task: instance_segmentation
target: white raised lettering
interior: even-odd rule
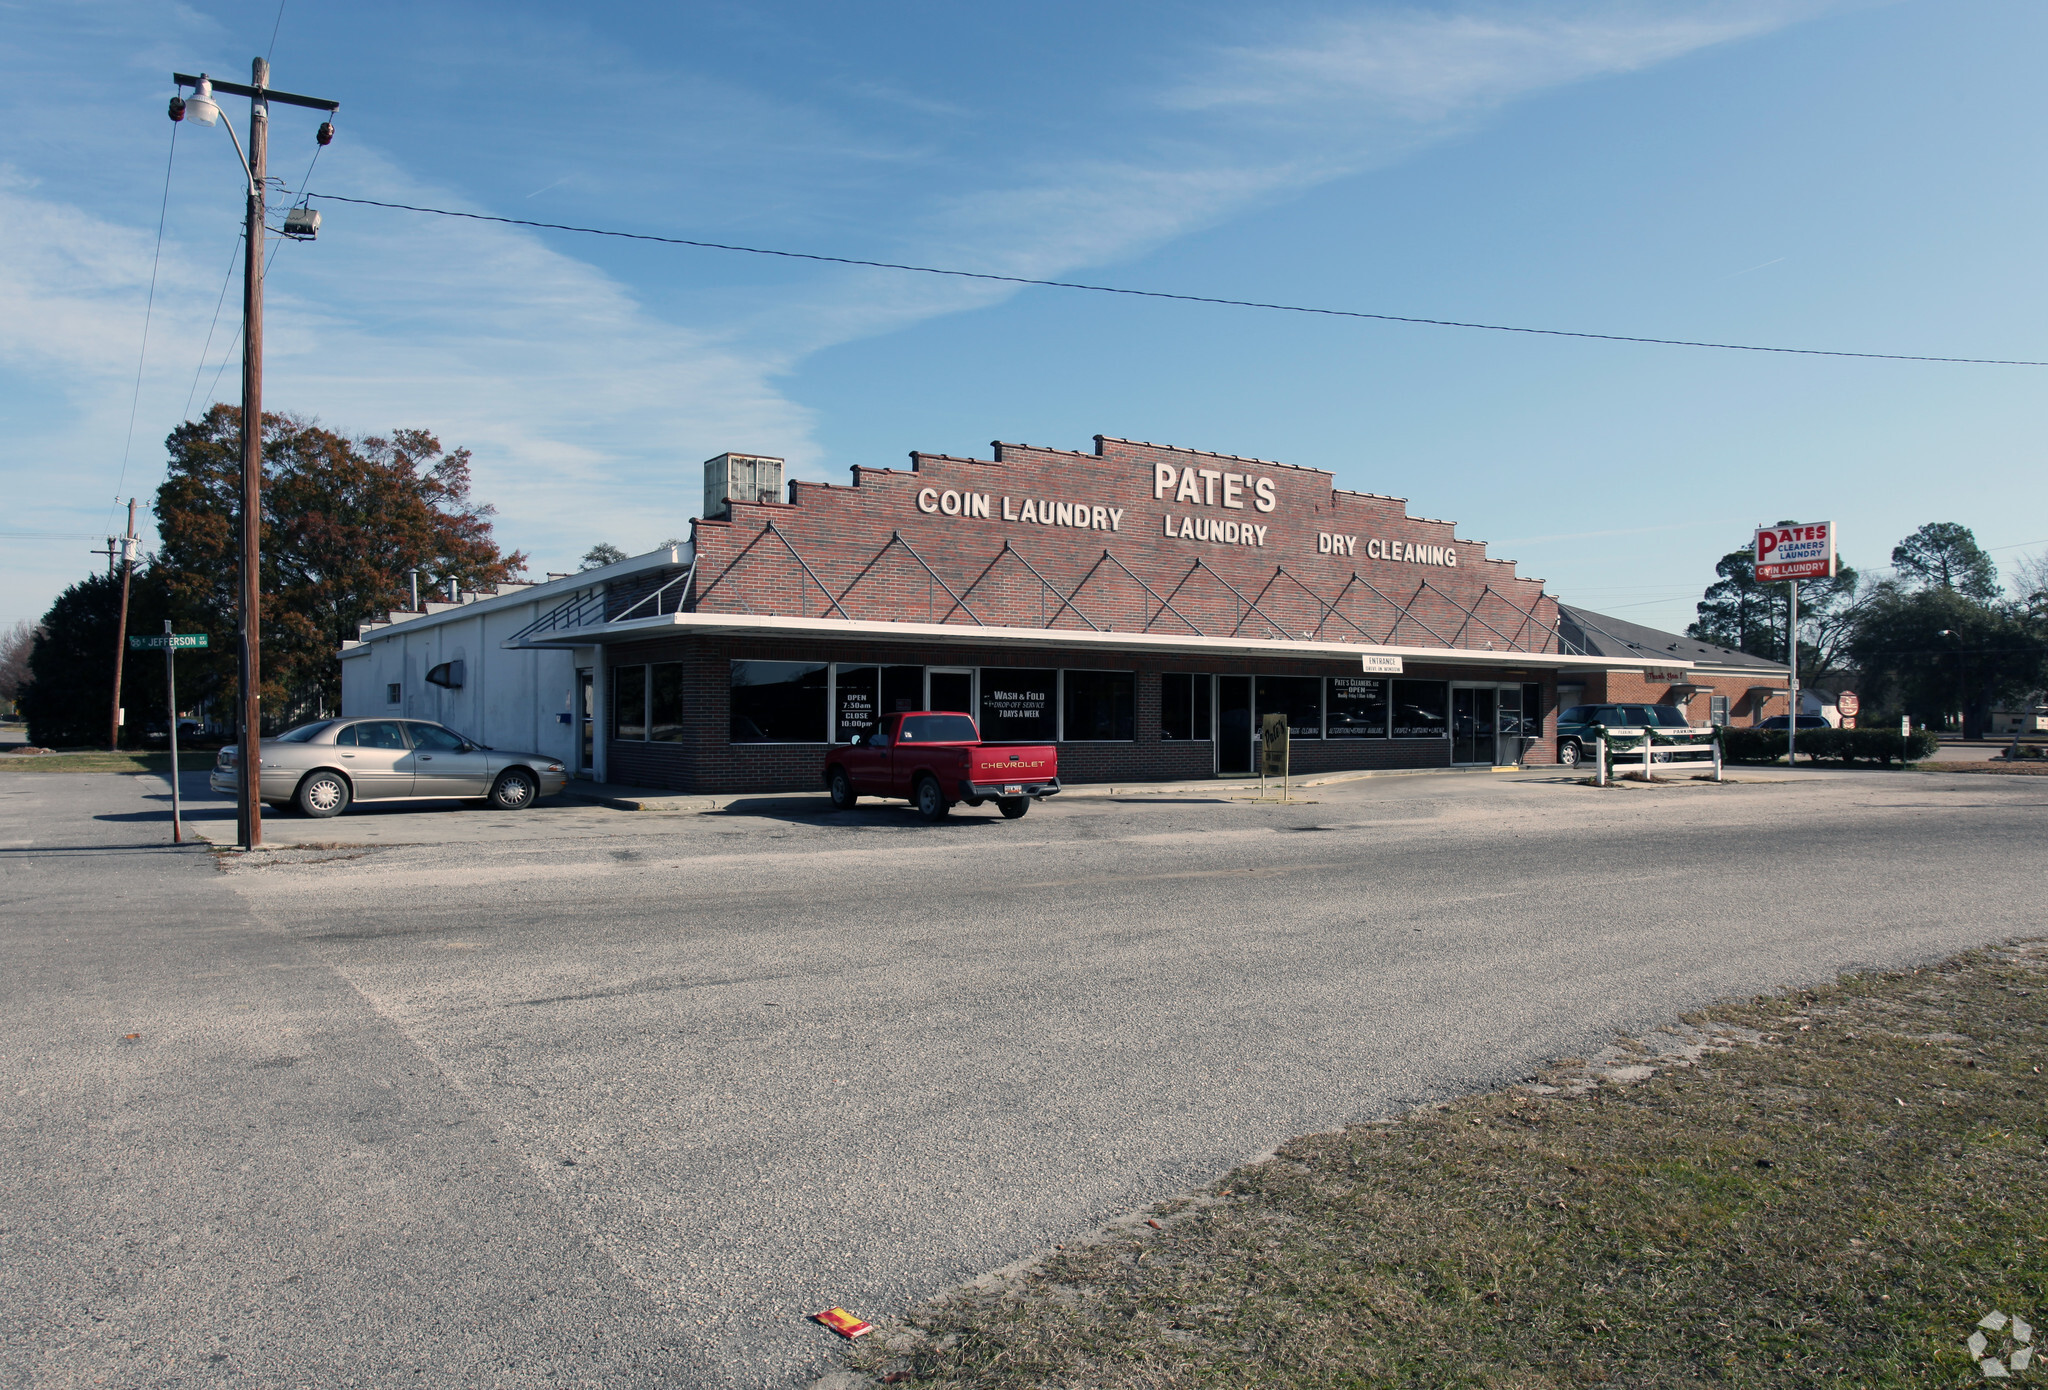
[[[1227,508],[1242,510],[1244,506],[1241,496],[1243,491],[1243,478],[1238,474],[1226,473],[1223,477],[1223,492],[1222,505]]]
[[[1176,466],[1166,463],[1155,464],[1155,500],[1163,498],[1168,490],[1174,486],[1177,474]]]
[[[961,508],[961,501],[960,494],[956,491],[949,489],[942,493],[939,499],[939,510],[949,516],[959,515]]]
[[[1212,506],[1216,505],[1216,485],[1223,475],[1221,470],[1202,469],[1198,471],[1201,478],[1205,480],[1206,493],[1205,504]]]
[[[1020,514],[1018,519],[1023,522],[1037,523],[1040,519],[1037,513],[1035,500],[1027,497],[1023,502]]]
[[[1109,529],[1109,513],[1107,508],[1102,506],[1095,506],[1090,509],[1091,529]]]
[[[1177,534],[1174,519],[1169,513],[1163,517],[1164,529],[1164,537],[1169,538],[1176,538]]]
[[[1006,495],[1003,498],[1002,515],[1005,522],[1013,522],[1019,520],[1011,505],[1012,499]]]
[[[1344,538],[1346,546],[1346,555],[1355,555],[1359,537],[1353,536],[1348,536]]]
[[[1054,503],[1052,518],[1054,524],[1065,526],[1070,526],[1073,521],[1073,504],[1062,502]]]
[[[1262,526],[1255,526],[1247,525],[1247,529],[1256,533],[1256,544],[1262,548],[1266,543],[1265,539],[1268,527]]]
[[[1201,500],[1199,475],[1192,467],[1183,471],[1174,499],[1177,503],[1184,502],[1199,504]]]
[[[1110,524],[1109,528],[1113,531],[1120,531],[1121,520],[1125,509],[1109,508],[1108,513]]]
[[[923,488],[918,492],[916,500],[918,508],[922,511],[928,513],[934,513],[938,510],[937,497],[937,490],[930,488]]]
[[[1317,553],[1326,554],[1330,553],[1330,547],[1331,537],[1325,533],[1317,532]]]
[[[1458,563],[1456,552],[1454,548],[1446,548],[1445,553],[1445,565],[1452,567],[1456,567]]]
[[[1237,544],[1239,539],[1240,524],[1233,520],[1228,520],[1223,523],[1224,539],[1226,544]]]
[[[1269,478],[1257,478],[1254,484],[1255,494],[1255,506],[1260,512],[1269,513],[1276,509],[1275,483]]]
[[[1203,538],[1194,520],[1188,517],[1183,517],[1178,535],[1184,539],[1198,539]]]
[[[967,515],[984,519],[990,517],[990,494],[966,494]]]

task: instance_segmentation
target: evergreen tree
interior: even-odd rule
[[[1983,603],[1999,598],[2000,591],[1995,564],[1977,542],[1971,529],[1958,523],[1927,523],[1893,549],[1890,562],[1901,578],[1914,587],[1947,589]]]

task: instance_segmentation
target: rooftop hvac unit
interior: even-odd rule
[[[731,501],[747,503],[784,501],[784,460],[780,458],[726,453],[709,460],[704,464],[704,496],[702,517],[707,520],[729,518]]]

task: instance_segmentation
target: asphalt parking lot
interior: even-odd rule
[[[1197,1183],[1285,1138],[1504,1081],[1715,997],[1785,987],[2040,931],[2048,778],[1778,771],[1734,784],[1591,790],[1554,773],[1378,779],[1319,787],[1290,807],[1192,793],[1072,798],[1008,823],[987,808],[929,827],[897,805],[831,813],[819,798],[767,798],[703,815],[548,805],[518,816],[440,807],[290,823],[306,847],[247,857],[165,847],[163,784],[143,777],[23,775],[0,780],[0,1057],[12,1092],[1,1117],[0,1383],[32,1385],[804,1385],[830,1367],[834,1340],[803,1315],[835,1303],[878,1317]]]

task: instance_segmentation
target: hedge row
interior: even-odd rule
[[[1797,743],[1798,753],[1815,761],[1888,765],[1896,761],[1914,761],[1930,757],[1939,748],[1939,739],[1933,732],[1920,730],[1902,737],[1895,729],[1799,729]],[[1782,729],[1728,728],[1724,730],[1723,757],[1727,762],[1770,763],[1786,756],[1787,732]]]

